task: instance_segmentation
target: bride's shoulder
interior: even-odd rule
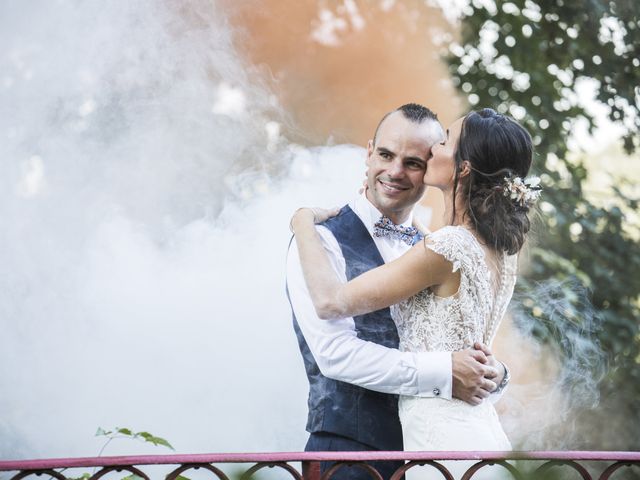
[[[469,230],[464,227],[455,225],[447,225],[427,234],[424,241],[429,242],[453,241],[460,242],[467,242],[474,239],[473,235]]]
[[[466,228],[459,226],[446,226],[432,232],[424,238],[424,242],[426,247],[442,256],[447,260],[452,263],[455,271],[471,262],[476,249],[474,248],[475,240],[472,234]]]

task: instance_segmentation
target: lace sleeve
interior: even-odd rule
[[[451,226],[446,226],[427,235],[424,239],[425,247],[442,256],[451,263],[453,267],[452,271],[462,270],[468,272],[473,269],[473,264],[477,265],[478,255],[482,255],[482,251],[478,249],[477,243],[471,233],[463,227]]]

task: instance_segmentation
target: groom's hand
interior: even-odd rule
[[[477,342],[473,345],[475,349],[483,352],[487,358],[487,364],[495,368],[498,374],[493,380],[497,386],[501,384],[506,374],[506,368],[503,363],[497,360],[489,348],[489,347],[482,343]]]
[[[494,380],[498,375],[497,369],[489,364],[489,360],[486,354],[482,350],[468,349],[452,353],[452,371],[453,375],[452,392],[453,397],[460,399],[472,405],[479,405],[497,386]]]

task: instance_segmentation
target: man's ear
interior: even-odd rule
[[[367,167],[370,166],[370,159],[373,154],[374,150],[373,140],[369,140],[368,142],[367,149],[367,154],[366,163]]]
[[[462,162],[458,177],[460,178],[464,178],[470,175],[471,171],[471,166],[469,161],[466,160]]]

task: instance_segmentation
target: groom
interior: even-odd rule
[[[355,317],[326,321],[318,318],[305,284],[295,242],[291,242],[287,262],[287,291],[292,308],[294,325],[310,386],[307,431],[311,432],[305,451],[344,451],[403,450],[402,435],[398,414],[398,394],[449,399],[455,397],[474,404],[480,403],[501,384],[504,372],[487,349],[452,352],[399,352],[398,334],[388,308]],[[425,191],[423,180],[432,145],[444,140],[444,132],[434,113],[421,105],[407,104],[385,115],[379,124],[367,150],[367,187],[364,193],[342,209],[341,214],[316,227],[336,273],[345,282],[370,269],[397,258],[409,249],[416,237],[412,227],[412,210]],[[355,480],[371,478],[363,469],[342,467],[332,478]],[[386,480],[403,462],[370,462]],[[381,214],[400,227],[400,232],[391,232],[380,227]],[[330,466],[330,462],[322,462],[323,472]]]

